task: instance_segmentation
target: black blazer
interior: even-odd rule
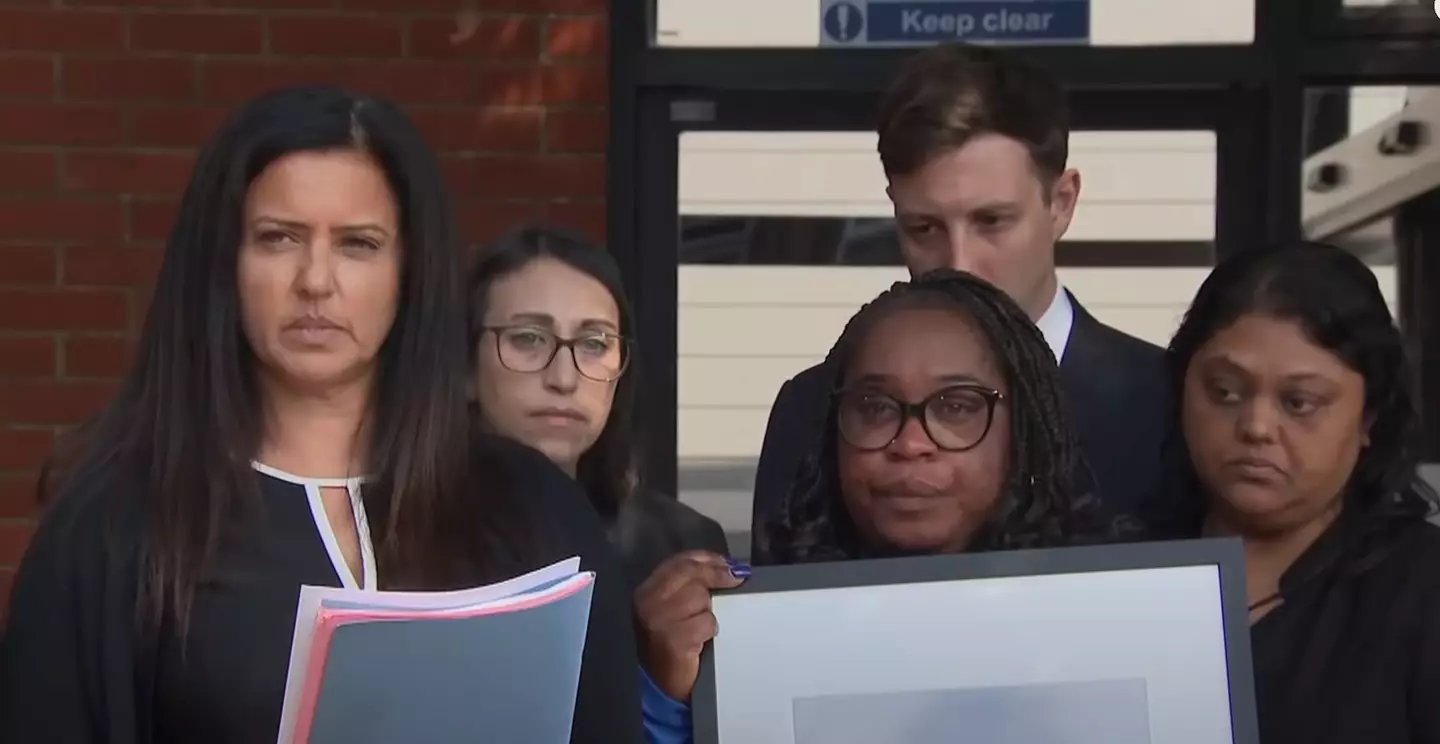
[[[1175,406],[1162,349],[1100,323],[1070,295],[1075,317],[1059,371],[1069,413],[1105,516],[1134,520],[1140,524],[1169,523],[1178,506],[1168,486],[1183,448],[1175,422]],[[752,550],[758,554],[763,527],[779,510],[805,454],[815,447],[824,425],[829,393],[820,365],[806,370],[783,384],[771,411],[758,465],[753,506]]]
[[[619,552],[632,587],[637,587],[667,558],[678,553],[693,550],[705,550],[729,557],[727,537],[719,523],[674,498],[648,491],[640,491],[625,499],[608,526],[609,537]]]

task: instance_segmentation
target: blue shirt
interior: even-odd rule
[[[641,696],[644,727],[648,744],[689,744],[693,741],[692,718],[689,706],[673,699],[660,689],[642,668],[640,672],[641,678]]]

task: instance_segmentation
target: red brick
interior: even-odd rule
[[[132,240],[168,240],[178,209],[178,202],[167,200],[133,200],[130,206],[128,238]]]
[[[66,377],[119,377],[125,372],[133,352],[133,345],[129,337],[113,336],[73,336],[65,340],[65,349],[64,369]]]
[[[610,6],[609,0],[480,0],[480,7],[531,12],[546,11],[556,13],[580,14],[587,13],[600,13],[607,12]]]
[[[118,51],[124,49],[126,41],[126,18],[123,14],[106,12],[0,9],[0,48],[9,51],[82,51],[89,52]]]
[[[54,248],[42,246],[0,246],[0,284],[53,284],[56,279],[56,256]]]
[[[226,108],[195,106],[161,106],[134,109],[130,113],[130,144],[148,147],[197,147],[208,141],[217,131],[229,112]]]
[[[183,191],[190,175],[194,160],[194,153],[152,153],[75,151],[66,154],[61,187],[67,190],[154,194],[171,194]]]
[[[116,384],[113,380],[86,380],[82,381],[14,381],[0,387],[0,419],[24,424],[66,426],[80,423],[100,412],[113,396]]]
[[[53,445],[53,437],[50,431],[42,429],[24,429],[0,427],[0,470],[15,470],[36,468],[49,453]]]
[[[546,151],[553,152],[602,153],[607,147],[609,116],[605,109],[581,109],[579,110],[549,110],[545,119]]]
[[[19,240],[112,240],[122,232],[124,224],[124,206],[117,200],[110,201],[52,198],[0,197],[0,235]]]
[[[481,190],[476,181],[478,171],[475,167],[473,158],[451,155],[440,157],[439,166],[447,188],[455,198],[465,198],[477,196]]]
[[[204,0],[64,0],[65,7],[101,7],[127,10],[141,8],[182,8],[197,7],[201,5]]]
[[[542,102],[549,104],[588,103],[603,104],[608,101],[608,82],[605,67],[600,65],[549,66],[542,68],[542,81],[541,90]]]
[[[460,227],[462,237],[467,243],[476,244],[492,241],[519,223],[537,221],[543,216],[542,206],[532,202],[498,202],[493,200],[471,199],[457,199],[457,221]]]
[[[579,230],[598,243],[606,242],[606,205],[604,201],[565,201],[546,204],[545,214],[547,222],[559,226]]]
[[[468,17],[474,20],[462,23],[452,18],[423,18],[413,20],[409,28],[410,40],[409,54],[416,57],[458,57],[496,59],[536,59],[540,52],[541,25],[535,18],[520,16],[475,16]]]
[[[131,17],[130,44],[132,49],[141,51],[186,52],[205,54],[258,54],[264,46],[261,17],[231,14],[171,13],[137,14]]]
[[[479,102],[484,105],[499,106],[535,106],[545,103],[545,75],[542,68],[533,66],[486,66],[478,69],[477,74],[479,85]]]
[[[401,104],[424,103],[467,103],[476,100],[476,78],[469,64],[454,62],[410,62],[392,61],[380,63],[354,63],[343,66],[336,80],[340,85],[353,90],[383,97]]]
[[[68,285],[120,286],[145,285],[153,284],[158,275],[164,252],[163,247],[146,245],[116,248],[108,246],[73,246],[65,248],[62,262],[63,282]]]
[[[30,150],[14,150],[0,149],[0,192],[34,192],[54,190],[56,179],[56,163],[54,153],[48,151]]]
[[[549,12],[560,13],[592,13],[605,12],[609,6],[608,0],[475,0],[471,6],[478,12],[507,12],[541,14]],[[350,9],[403,12],[420,12],[424,11],[455,12],[461,4],[455,0],[340,0],[342,7]]]
[[[379,17],[354,17],[329,14],[321,16],[276,16],[268,18],[269,50],[275,54],[343,57],[393,57],[401,54],[403,43],[403,29],[399,20]]]
[[[537,109],[491,109],[466,107],[437,109],[409,108],[409,114],[431,147],[440,150],[500,151],[539,150],[541,112]]]
[[[341,7],[348,10],[355,10],[399,13],[413,13],[432,12],[454,14],[458,12],[467,12],[461,9],[470,4],[460,2],[456,0],[338,0]]]
[[[334,8],[337,0],[207,0],[208,6],[214,8],[271,9],[297,9],[301,10]]]
[[[62,92],[67,98],[80,99],[139,101],[186,101],[194,99],[196,91],[196,63],[188,58],[158,58],[118,57],[114,58],[68,58],[62,62]]]
[[[15,520],[11,521],[0,521],[0,565],[17,565],[23,556],[33,533],[34,525],[31,520]]]
[[[279,88],[304,84],[335,83],[341,73],[341,66],[334,62],[318,61],[279,62],[263,60],[209,60],[204,65],[202,72],[202,99],[209,102],[230,103],[244,101]]]
[[[556,17],[548,19],[546,31],[546,52],[550,58],[600,58],[606,56],[608,45],[608,24],[605,16],[564,18]]]
[[[18,55],[0,55],[0,98],[17,99],[50,99],[54,94],[55,66],[52,58],[48,56]]]
[[[10,600],[13,589],[15,572],[12,570],[0,569],[0,627],[3,627],[4,618],[8,615]]]
[[[0,103],[0,140],[11,145],[70,145],[93,146],[118,145],[124,142],[124,118],[119,108],[87,105],[19,104]]]
[[[498,198],[521,198],[603,196],[605,187],[605,162],[600,156],[537,156],[523,157],[502,156],[498,157],[482,157],[471,160],[474,169],[473,184],[477,195]]]
[[[54,375],[56,370],[54,338],[46,336],[0,336],[0,376],[31,377]]]
[[[42,331],[89,330],[123,330],[127,327],[128,297],[123,290],[0,289],[0,330]]]
[[[35,516],[38,510],[38,473],[32,473],[13,475],[0,475],[0,518],[30,518]],[[0,604],[3,604],[5,588],[3,584],[4,579],[0,577]]]

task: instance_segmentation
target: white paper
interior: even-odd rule
[[[1149,741],[1170,744],[1230,744],[1232,740],[1227,661],[1218,571],[1214,565],[1062,574],[716,596],[712,606],[721,630],[713,643],[721,744],[798,744],[795,710],[802,709],[801,726],[812,725],[816,700],[852,698],[876,707],[875,718],[915,709],[914,700],[1010,687],[1009,697],[1032,694],[1040,687],[1095,692],[1098,683],[1127,680],[1143,686],[1143,697],[1127,696],[1128,704],[1145,708],[1115,712],[1114,730],[1144,720]],[[921,717],[906,724],[907,731],[930,723]],[[1113,743],[1145,742],[1143,736],[1126,737]],[[886,744],[910,744],[921,739],[891,739]],[[973,721],[969,730],[993,729]],[[1089,743],[1088,739],[1072,738],[1056,741]]]
[[[467,589],[442,592],[417,592],[377,591],[303,585],[300,591],[277,744],[291,744],[301,694],[307,669],[316,614],[325,600],[361,603],[377,608],[444,610],[493,602],[530,591],[542,585],[561,580],[578,573],[580,564],[580,557],[572,557],[532,572],[495,584]]]

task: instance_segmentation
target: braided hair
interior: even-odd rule
[[[1009,387],[1011,406],[1010,465],[995,512],[977,534],[969,549],[980,551],[1073,545],[1079,536],[1090,529],[1096,501],[1091,488],[1075,488],[1085,466],[1063,408],[1056,359],[1039,330],[1014,301],[992,285],[971,274],[943,268],[895,285],[853,315],[821,367],[833,391],[840,388],[847,366],[875,323],[896,311],[921,307],[952,309],[964,313],[986,338]],[[822,436],[805,459],[776,519],[765,527],[760,561],[784,564],[857,558],[866,553],[841,497],[838,470],[835,403],[827,405]]]

